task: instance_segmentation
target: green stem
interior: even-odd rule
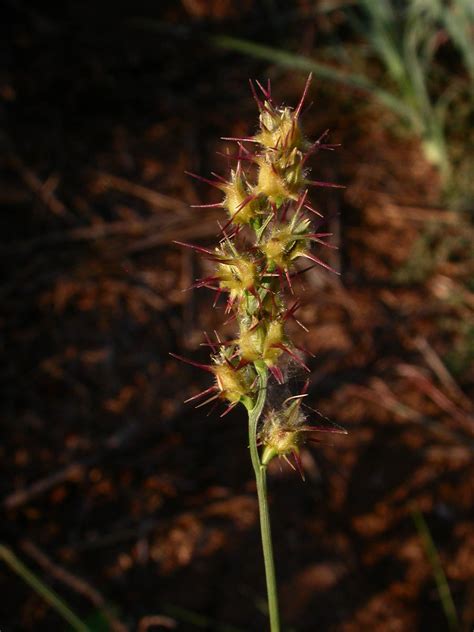
[[[25,564],[20,560],[16,556],[8,547],[0,544],[0,558],[38,594],[64,618],[76,632],[90,632],[89,627],[84,624],[58,595],[54,591],[44,584],[40,578],[27,568]]]
[[[454,632],[459,630],[459,620],[456,608],[453,600],[448,581],[442,566],[437,549],[432,537],[428,526],[422,513],[419,508],[415,505],[412,510],[412,517],[423,544],[427,556],[432,567],[434,577],[443,610],[448,623],[448,628]]]
[[[257,400],[254,407],[248,411],[249,417],[249,444],[252,463],[256,479],[260,519],[261,535],[265,569],[270,625],[271,632],[280,632],[280,625],[276,579],[272,543],[266,480],[266,466],[261,463],[257,446],[257,425],[265,404],[268,375],[266,366],[262,363],[256,363],[256,369],[259,375],[259,390]]]

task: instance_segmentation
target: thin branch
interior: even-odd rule
[[[56,486],[69,481],[81,480],[90,467],[99,461],[108,453],[119,449],[128,444],[130,440],[138,434],[139,428],[139,424],[131,424],[130,426],[115,433],[106,440],[101,450],[81,461],[77,461],[46,477],[37,481],[30,486],[24,489],[18,490],[6,496],[1,504],[8,510],[16,509],[36,498],[50,489]]]
[[[57,177],[50,177],[44,182],[25,164],[19,156],[10,153],[8,160],[10,164],[18,173],[26,185],[30,190],[54,215],[69,219],[73,218],[73,215],[56,196],[54,191],[58,183]]]
[[[137,632],[147,632],[150,627],[162,627],[168,629],[175,629],[177,625],[176,621],[170,617],[165,616],[161,615],[151,615],[143,617],[140,621],[138,625]]]

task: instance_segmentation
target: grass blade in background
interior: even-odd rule
[[[453,176],[452,155],[446,129],[446,113],[455,96],[461,97],[467,91],[474,96],[474,41],[472,37],[474,26],[474,4],[469,0],[457,0],[447,3],[437,0],[409,0],[401,6],[391,0],[361,0],[358,4],[345,7],[348,23],[356,34],[367,44],[370,56],[384,71],[390,85],[388,89],[381,88],[366,75],[330,66],[300,54],[225,35],[211,37],[211,41],[217,46],[270,62],[284,67],[313,73],[317,77],[368,93],[380,103],[390,109],[406,123],[420,140],[426,159],[438,168],[443,184],[447,186]],[[438,51],[447,43],[457,50],[468,77],[459,76],[455,82],[436,57]]]
[[[50,588],[34,573],[6,546],[0,544],[0,558],[26,583],[39,595],[65,620],[70,624],[71,628],[77,632],[90,632],[90,628],[79,619],[79,618],[59,596]]]
[[[433,575],[435,580],[440,601],[450,630],[455,631],[459,630],[459,621],[455,605],[451,594],[450,587],[443,569],[441,563],[438,553],[427,524],[420,510],[416,506],[412,511],[412,517],[421,540],[424,550],[433,570]]]
[[[336,82],[351,88],[361,90],[374,96],[379,102],[388,107],[403,117],[411,120],[413,116],[412,110],[398,98],[386,91],[378,87],[363,75],[346,72],[298,54],[238,38],[223,35],[210,37],[212,43],[219,47],[238,52],[276,64],[287,68],[309,72],[320,78]]]
[[[425,82],[425,74],[419,66],[419,59],[413,48],[417,46],[417,42],[412,43],[410,59],[408,63],[400,59],[395,63],[396,54],[390,44],[390,50],[385,45],[389,40],[383,37],[374,41],[384,46],[384,53],[379,52],[383,62],[390,58],[389,68],[404,68],[402,77],[397,71],[397,80],[400,97],[380,88],[363,75],[343,71],[301,55],[228,36],[216,36],[211,39],[217,46],[269,61],[275,64],[292,69],[312,72],[317,77],[341,84],[347,87],[363,91],[371,95],[380,103],[391,110],[403,120],[422,141],[423,149],[427,160],[439,168],[442,178],[445,182],[449,179],[450,169],[444,133],[440,117],[437,117],[435,105],[431,103]]]

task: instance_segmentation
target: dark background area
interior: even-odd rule
[[[343,4],[255,1],[65,2],[59,5],[10,1],[1,3],[0,137],[1,329],[2,344],[1,541],[62,597],[92,630],[157,630],[145,616],[161,615],[161,629],[266,630],[264,582],[255,487],[248,451],[245,415],[238,409],[223,419],[182,402],[210,384],[207,376],[168,357],[171,351],[206,362],[202,331],[232,333],[221,308],[212,309],[212,293],[186,290],[209,266],[198,257],[173,245],[175,238],[206,245],[216,243],[218,210],[191,209],[189,205],[216,201],[215,192],[186,176],[183,171],[226,173],[228,161],[217,153],[231,146],[220,137],[253,134],[258,116],[247,79],[271,77],[276,101],[296,105],[308,74],[222,49],[213,43],[214,35],[229,34],[310,56],[345,47],[356,68],[364,66],[376,82],[387,80],[350,27]],[[314,77],[303,129],[313,140],[330,127],[330,142],[343,144],[337,152],[319,153],[311,163],[313,179],[343,182],[345,190],[316,189],[312,203],[325,214],[337,251],[327,259],[342,276],[314,268],[296,285],[303,302],[299,317],[310,331],[294,333],[311,352],[310,404],[349,430],[349,434],[303,450],[306,483],[283,464],[270,468],[270,498],[283,619],[290,630],[331,632],[449,630],[427,545],[412,519],[416,509],[423,512],[452,593],[461,630],[471,630],[474,619],[473,441],[474,319],[472,197],[469,191],[443,187],[437,170],[424,157],[418,137],[366,93]],[[2,632],[67,630],[67,624],[3,561],[0,570],[0,627]],[[469,147],[467,117],[451,122],[453,149]],[[440,67],[463,78],[456,52],[447,45],[438,58]]]

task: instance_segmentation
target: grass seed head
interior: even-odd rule
[[[307,200],[308,186],[339,186],[331,183],[308,179],[307,159],[321,144],[319,139],[313,146],[305,139],[301,125],[302,108],[310,82],[310,76],[296,109],[274,105],[269,84],[267,88],[256,82],[264,98],[259,96],[251,84],[259,110],[259,132],[254,136],[235,140],[238,144],[237,165],[226,178],[215,174],[213,181],[194,174],[190,175],[220,190],[225,198],[218,204],[200,205],[224,208],[229,216],[221,232],[224,236],[215,250],[178,242],[202,254],[216,265],[214,275],[196,281],[194,287],[207,287],[217,292],[215,306],[221,293],[229,294],[225,310],[229,321],[236,320],[238,336],[230,342],[208,343],[213,352],[211,365],[197,365],[214,375],[215,383],[202,394],[212,393],[211,399],[225,399],[231,407],[240,402],[250,409],[256,405],[260,370],[266,366],[279,386],[287,379],[289,363],[293,362],[309,370],[285,330],[285,324],[299,306],[299,301],[293,299],[291,307],[287,305],[286,284],[293,293],[291,278],[298,273],[294,271],[295,260],[301,257],[329,269],[331,268],[312,251],[320,246],[331,246],[322,240],[328,233],[315,233],[305,212],[320,215]],[[264,448],[264,459],[292,454],[297,458],[298,450],[304,438],[304,419],[299,398],[269,410],[259,436]]]

